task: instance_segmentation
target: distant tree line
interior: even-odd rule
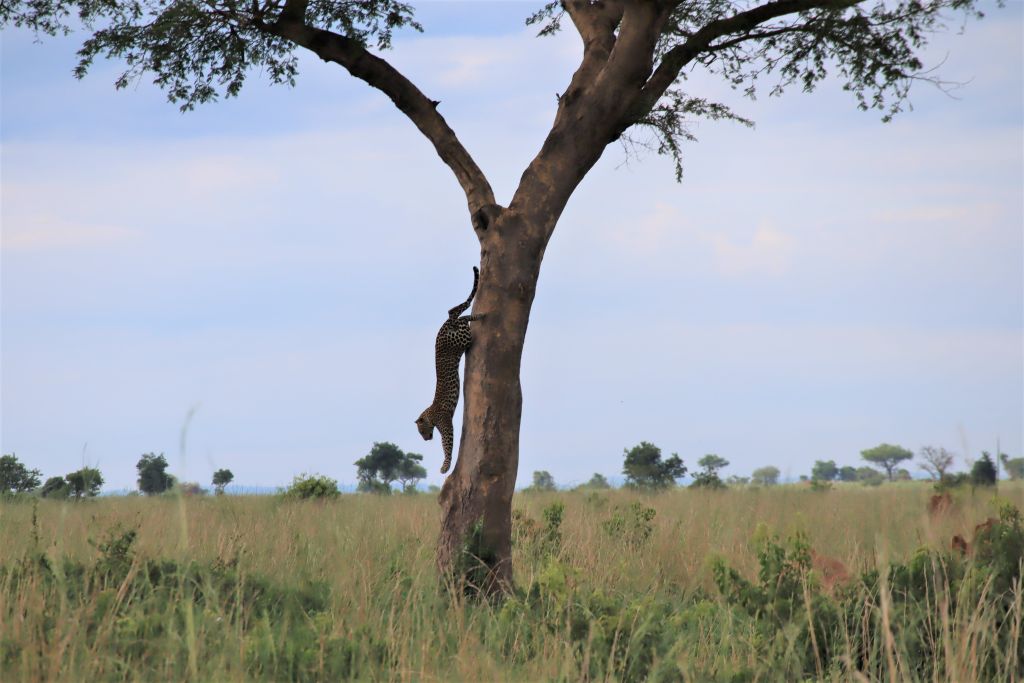
[[[833,482],[856,483],[874,487],[887,482],[912,480],[912,473],[901,465],[914,459],[915,453],[901,446],[884,443],[860,452],[864,465],[838,465],[835,460],[816,460],[809,474],[798,478],[818,490],[830,488]],[[96,496],[105,482],[99,468],[86,466],[62,476],[43,478],[41,470],[27,467],[13,454],[0,456],[0,496],[29,495],[59,499],[82,499]],[[427,474],[421,454],[404,452],[392,442],[375,442],[367,454],[355,462],[359,492],[388,495],[396,490],[413,495]],[[984,450],[977,460],[965,460],[970,469],[964,472],[953,472],[956,455],[945,448],[928,445],[921,448],[917,455],[919,468],[931,478],[938,490],[962,486],[995,486],[1000,465],[1009,480],[1024,480],[1024,457],[1011,458],[1001,451],[996,457]],[[676,452],[666,458],[659,447],[650,442],[642,441],[635,446],[623,450],[623,488],[653,492],[674,488],[690,471]],[[770,487],[780,484],[781,470],[773,464],[754,469],[748,477],[731,475],[723,479],[720,473],[731,463],[717,454],[706,454],[697,460],[698,469],[691,473],[690,488],[712,490],[744,486]],[[138,493],[152,497],[172,491],[186,495],[202,495],[208,492],[195,482],[179,482],[168,470],[168,463],[165,455],[150,452],[142,455],[136,464]],[[319,474],[301,474],[280,492],[286,497],[297,499],[334,497],[341,494],[336,480]],[[556,491],[558,486],[550,471],[533,471],[531,484],[523,490],[530,493]],[[235,476],[229,469],[218,469],[213,473],[211,484],[216,495],[222,495]],[[594,473],[590,480],[577,486],[575,490],[594,491],[614,488],[604,474]],[[436,485],[427,491],[438,492]]]
[[[0,456],[0,495],[37,495],[43,498],[58,499],[83,499],[97,496],[104,483],[104,477],[98,468],[86,466],[63,476],[52,476],[43,481],[40,469],[30,469],[13,454]],[[142,455],[136,466],[138,474],[137,484],[139,494],[156,495],[175,489],[184,494],[202,494],[206,492],[199,484],[190,482],[179,483],[175,477],[167,472],[168,463],[163,454],[149,453]],[[220,469],[214,473],[212,483],[217,494],[223,494],[225,487],[233,480],[234,474],[228,469]]]
[[[899,465],[915,458],[913,452],[901,446],[883,443],[860,452],[861,458],[872,465],[839,465],[833,460],[818,460],[813,464],[810,475],[802,475],[798,478],[818,490],[829,488],[832,482],[858,483],[869,486],[877,486],[887,482],[913,480],[911,472]],[[1024,458],[1010,458],[1003,452],[995,459],[984,450],[979,459],[969,462],[970,471],[962,473],[951,473],[956,456],[944,448],[925,446],[919,452],[919,467],[929,474],[939,488],[969,485],[974,487],[995,485],[998,478],[998,461],[1009,480],[1024,479]],[[664,490],[678,486],[677,480],[685,476],[689,470],[676,452],[666,458],[659,447],[646,440],[637,445],[623,451],[624,488],[651,491]],[[781,470],[772,464],[754,469],[749,478],[735,475],[722,479],[719,472],[729,466],[729,461],[715,454],[706,454],[696,462],[700,469],[692,473],[691,488],[713,490],[742,486],[768,487],[780,484]],[[534,471],[531,485],[524,492],[554,491],[559,488],[549,471]],[[576,491],[612,488],[603,474],[595,473],[590,481],[575,487]]]

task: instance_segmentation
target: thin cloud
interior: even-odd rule
[[[5,217],[0,247],[6,252],[13,251],[68,250],[72,249],[109,247],[121,242],[136,240],[142,235],[140,230],[121,226],[76,223],[48,214],[20,217]]]

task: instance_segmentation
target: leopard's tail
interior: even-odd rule
[[[479,278],[479,269],[474,265],[473,270],[474,276],[473,285],[470,293],[465,302],[449,310],[449,317],[453,319],[459,317],[463,312],[469,308],[477,290]]]

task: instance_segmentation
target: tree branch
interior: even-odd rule
[[[429,140],[444,163],[450,167],[465,193],[474,228],[479,232],[485,230],[500,209],[496,204],[492,188],[481,170],[436,108],[438,103],[429,99],[410,81],[386,61],[372,54],[357,41],[331,31],[308,26],[304,20],[309,0],[288,0],[277,20],[272,23],[260,23],[257,28],[292,42],[311,51],[323,60],[339,64],[355,76],[387,95],[399,110],[403,112]]]
[[[749,34],[744,38],[765,37],[750,33],[760,24],[782,16],[817,9],[841,10],[857,4],[863,0],[776,0],[723,19],[712,21],[691,36],[683,43],[672,48],[663,56],[628,115],[626,124],[631,124],[647,113],[657,102],[675,80],[683,67],[709,48],[715,40],[724,36],[742,32]],[[728,43],[732,45],[743,41],[738,39]],[[721,49],[727,45],[717,45],[715,49]]]
[[[584,42],[584,52],[592,51],[602,53],[603,59],[607,59],[615,43],[615,29],[622,17],[624,10],[622,0],[603,0],[599,2],[592,3],[587,0],[566,0],[563,5]]]

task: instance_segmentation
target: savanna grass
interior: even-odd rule
[[[0,502],[0,681],[73,680],[513,680],[536,681],[617,680],[910,680],[933,681],[1017,680],[1022,677],[1020,554],[1012,518],[996,528],[1000,536],[967,559],[948,551],[953,534],[970,539],[978,522],[1024,505],[1024,488],[1002,483],[998,503],[990,492],[959,492],[954,510],[932,518],[926,512],[930,486],[912,484],[813,492],[797,487],[698,492],[683,489],[649,497],[626,491],[517,495],[514,527],[517,592],[502,602],[485,602],[439,586],[433,562],[440,515],[434,497],[348,495],[328,501],[290,501],[275,497],[109,498],[79,502]],[[844,563],[851,579],[828,590],[813,566],[810,550]]]

